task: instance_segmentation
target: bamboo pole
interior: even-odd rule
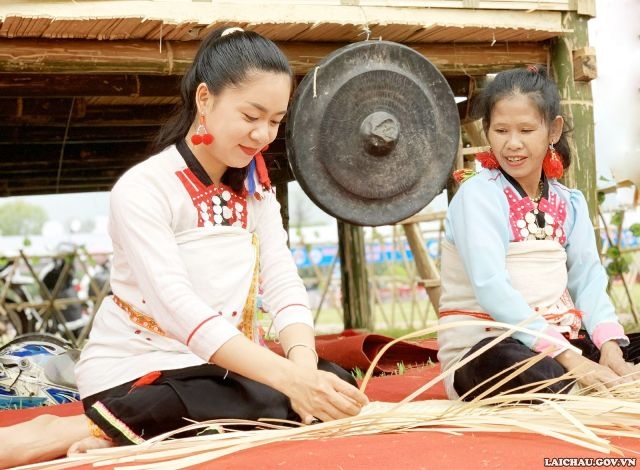
[[[366,258],[363,228],[340,221],[338,223],[339,252],[341,264],[341,274],[342,300],[345,329],[362,329],[371,330],[373,326],[373,321],[366,266]]]
[[[596,170],[593,108],[592,90],[590,81],[577,81],[575,76],[574,53],[588,46],[588,17],[580,15],[574,12],[568,12],[562,14],[562,24],[566,33],[554,41],[551,50],[551,67],[560,92],[562,111],[572,131],[568,134],[572,155],[571,167],[565,173],[564,182],[570,187],[574,187],[582,191],[586,198],[594,227],[596,226],[597,211]]]

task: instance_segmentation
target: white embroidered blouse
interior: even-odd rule
[[[111,284],[114,295],[140,314],[140,318],[129,314],[110,297],[105,298],[96,315],[89,339],[76,366],[76,374],[81,396],[88,396],[134,379],[156,370],[176,369],[205,363],[219,347],[235,335],[241,334],[239,326],[255,264],[255,252],[251,245],[252,233],[258,237],[260,248],[260,285],[263,292],[263,305],[273,317],[276,333],[292,323],[313,324],[306,291],[286,243],[287,236],[282,224],[279,205],[273,192],[258,191],[258,197],[240,197],[228,188],[218,188],[204,184],[175,147],[171,147],[137,165],[122,176],[111,192],[109,229],[113,244]],[[195,231],[204,233],[208,240],[216,240],[196,263],[203,265],[194,272],[184,259],[198,259],[193,254],[186,256],[180,241]],[[197,295],[200,284],[215,291],[215,295]],[[200,271],[208,274],[208,283],[201,283]]]

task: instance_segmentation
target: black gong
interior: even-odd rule
[[[286,127],[287,155],[295,177],[306,194],[322,209],[336,218],[356,225],[375,226],[396,223],[418,212],[443,190],[451,173],[458,148],[460,127],[459,116],[453,94],[446,80],[433,64],[410,47],[387,41],[365,41],[349,45],[330,54],[305,76],[295,91]]]

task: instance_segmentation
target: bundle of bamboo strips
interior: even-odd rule
[[[52,462],[24,466],[20,469],[64,469],[83,464],[92,464],[96,467],[127,464],[127,470],[140,469],[181,469],[208,462],[239,451],[278,442],[321,439],[388,433],[427,432],[432,431],[457,434],[463,432],[512,432],[535,433],[555,438],[602,453],[614,453],[622,455],[622,451],[609,442],[610,437],[640,438],[640,380],[623,384],[602,392],[584,389],[565,394],[536,393],[513,390],[509,393],[490,397],[483,395],[471,401],[451,400],[412,401],[420,394],[457,369],[458,364],[425,384],[398,403],[373,402],[363,408],[358,416],[306,426],[289,422],[226,420],[214,420],[190,425],[170,433],[155,437],[140,445],[100,449]],[[376,363],[386,350],[398,341],[430,334],[443,327],[437,326],[406,335],[390,343],[376,356],[361,385],[361,389],[365,389]],[[545,336],[525,328],[526,321],[517,326],[498,324],[505,328],[505,332],[460,363],[470,360],[515,331],[526,331],[539,336]],[[545,352],[505,372],[493,390],[543,357]],[[215,434],[208,433],[195,437],[174,439],[174,435],[188,431],[217,429]],[[557,380],[576,379],[576,371],[571,371]],[[552,381],[539,383],[535,390],[544,390]],[[445,327],[454,327],[466,322],[450,323]],[[248,426],[246,431],[237,430],[239,426]]]

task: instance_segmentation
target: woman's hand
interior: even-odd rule
[[[316,419],[327,421],[357,415],[362,407],[369,402],[366,395],[334,374],[317,369],[318,356],[315,351],[315,341],[313,329],[301,324],[294,324],[287,327],[280,332],[280,340],[287,359],[292,363],[293,371],[287,375],[285,381],[278,384],[277,388],[289,397],[293,409],[301,418],[303,423],[309,424]]]
[[[360,412],[361,408],[369,402],[367,396],[355,387],[329,372],[301,367],[296,367],[296,372],[283,391],[290,399],[293,410],[301,417],[303,423],[309,424],[316,419],[327,421],[344,418],[356,415]]]
[[[210,358],[210,362],[273,388],[289,397],[293,409],[301,418],[303,422],[309,424],[315,419],[327,421],[356,415],[368,401],[366,395],[355,387],[332,373],[317,369],[317,359],[312,346],[312,336],[296,334],[288,336],[282,342],[285,352],[298,343],[310,346],[298,346],[290,350],[289,360],[249,340],[241,335],[235,336],[220,347]],[[295,332],[296,328],[288,327],[290,333]]]
[[[602,344],[600,351],[601,355],[599,363],[609,368],[618,375],[623,378],[624,382],[628,382],[640,379],[640,368],[624,360],[622,351],[616,340],[610,340]]]
[[[570,350],[566,350],[558,355],[555,358],[566,370],[575,374],[578,382],[583,387],[593,389],[597,391],[608,393],[608,389],[627,381],[609,367],[590,360]]]

